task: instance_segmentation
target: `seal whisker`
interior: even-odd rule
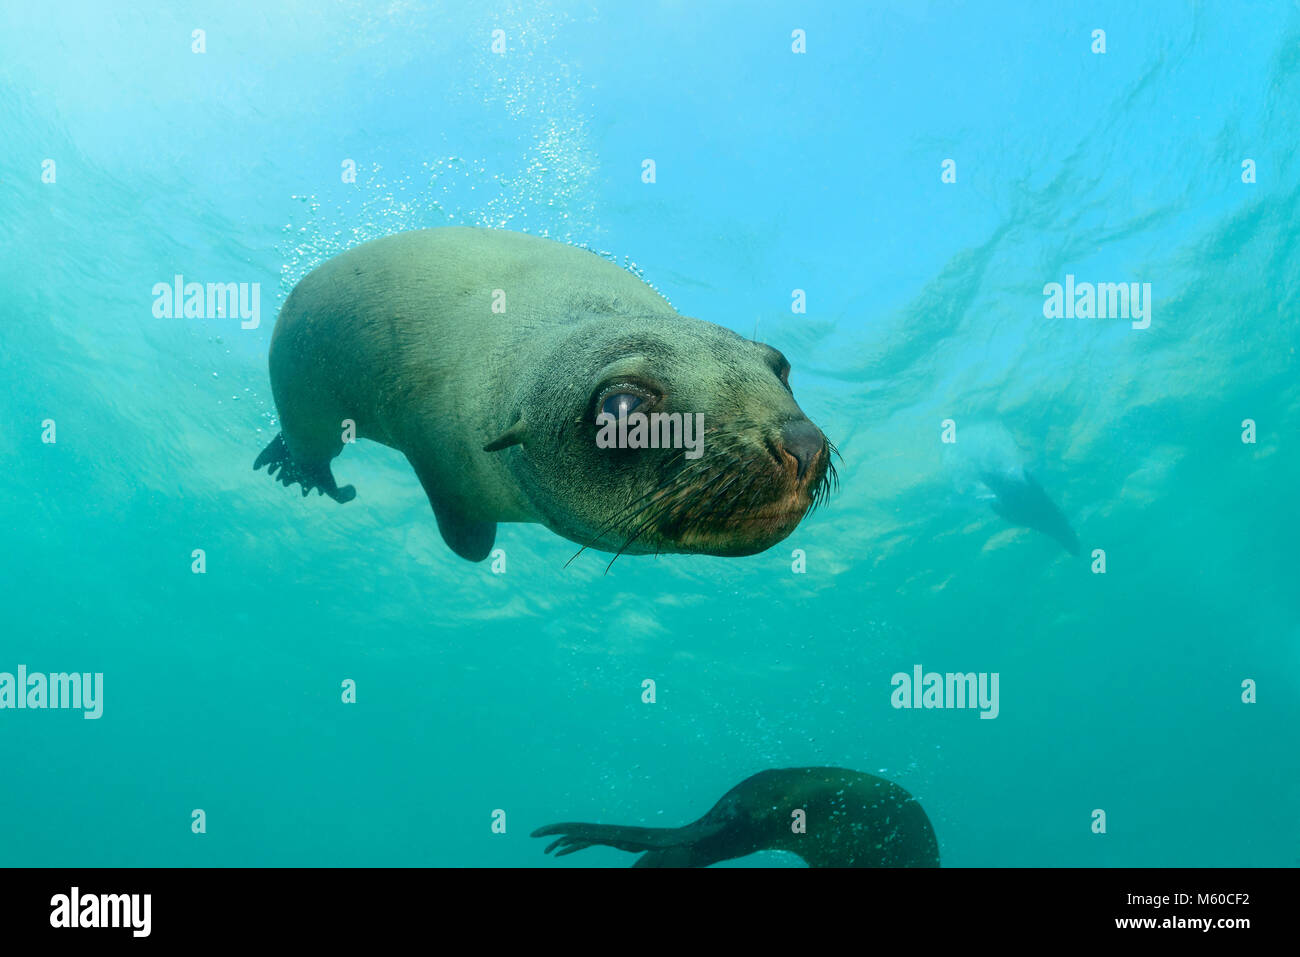
[[[698,469],[683,469],[661,487],[662,493],[650,504],[658,507],[636,525],[629,524],[637,516],[630,516],[624,531],[631,533],[607,567],[606,574],[615,560],[635,541],[650,528],[659,523],[662,518],[670,513],[676,518],[682,504],[689,504],[691,494],[701,494],[726,474],[725,470],[718,471],[698,484],[687,480],[694,480],[696,472],[706,470],[702,467]]]
[[[655,525],[663,513],[663,509],[653,512],[636,527],[634,532],[628,537],[607,565],[604,574],[608,574],[614,563],[644,532]]]
[[[733,456],[724,463],[712,463],[712,473],[699,482],[679,482],[662,499],[663,507],[653,514],[635,530],[635,535],[624,544],[624,550],[651,525],[659,522],[666,517],[676,525],[679,534],[694,530],[700,519],[713,515],[712,504],[717,497],[716,484],[724,481],[727,487],[740,477],[731,470],[738,460]],[[693,473],[688,478],[695,479]]]
[[[810,491],[811,502],[809,512],[813,511],[827,503],[832,494],[839,491],[840,482],[837,469],[831,459],[831,455],[839,456],[838,450],[827,441],[829,452],[826,461],[826,469]]]
[[[647,508],[654,504],[654,496],[680,479],[684,473],[691,469],[682,469],[672,475],[662,479],[656,486],[634,500],[600,526],[593,537],[587,542],[565,563],[565,568],[606,533],[614,528],[620,523],[633,520]],[[670,466],[680,459],[686,450],[682,450],[665,465]]]
[[[609,532],[620,524],[634,519],[657,501],[654,497],[682,476],[680,472],[661,481],[652,489],[636,498],[613,516],[602,523],[593,536],[563,564],[566,569],[576,558],[600,540],[604,533]]]

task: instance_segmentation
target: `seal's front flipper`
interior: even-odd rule
[[[636,853],[647,851],[661,851],[674,848],[682,838],[683,829],[669,828],[649,828],[581,823],[559,823],[538,829],[532,833],[532,837],[559,835],[558,839],[545,848],[545,853],[555,852],[555,857],[563,856],[596,845],[610,846],[620,850]]]
[[[299,465],[292,457],[281,432],[262,450],[252,467],[257,471],[265,465],[269,475],[287,486],[297,483],[301,485],[304,498],[314,487],[321,494],[326,494],[339,503],[346,503],[356,497],[355,488],[350,485],[338,487],[328,464],[308,467]]]
[[[476,521],[466,519],[453,509],[442,505],[432,498],[430,499],[440,532],[446,543],[458,556],[476,562],[486,559],[491,552],[495,539],[496,523]]]
[[[476,562],[484,560],[491,552],[495,539],[496,523],[472,520],[465,517],[454,507],[444,502],[438,495],[436,483],[429,471],[408,455],[408,460],[419,478],[432,507],[440,532],[446,543],[458,556]]]

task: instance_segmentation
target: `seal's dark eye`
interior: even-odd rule
[[[631,393],[616,393],[608,396],[603,401],[601,411],[617,418],[629,414],[637,409],[643,402],[642,397]]]

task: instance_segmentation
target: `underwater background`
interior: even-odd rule
[[[1300,862],[1300,643],[1297,320],[1300,291],[1300,6],[1294,3],[599,3],[234,2],[140,6],[122,3],[6,4],[0,12],[0,513],[7,546],[0,550],[0,670],[103,672],[104,712],[0,710],[0,865],[629,866],[633,856],[601,847],[556,862],[528,832],[556,820],[673,827],[696,819],[738,781],[764,768],[833,764],[885,776],[917,796],[933,822],[945,866],[1292,866]],[[265,360],[275,316],[293,283],[332,254],[394,231],[453,224],[507,227],[586,246],[640,273],[681,310],[781,348],[799,404],[840,449],[840,493],[776,547],[750,558],[602,557],[531,524],[499,527],[506,573],[458,559],[443,545],[419,482],[399,452],[361,441],[333,463],[359,496],[347,506],[280,487],[250,465],[278,429]],[[958,492],[940,454],[943,420],[1005,428],[1080,536],[1080,558]],[[1150,328],[1116,319],[1045,319],[1043,286],[1066,278],[1153,284]],[[155,318],[151,289],[179,273],[188,281],[260,283],[261,322]],[[924,669],[999,673],[1000,711],[893,709],[892,674]],[[793,855],[765,851],[731,865],[799,866]]]

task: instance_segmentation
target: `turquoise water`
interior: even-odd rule
[[[884,775],[918,796],[934,824],[945,865],[1293,865],[1300,862],[1300,626],[1297,570],[1300,383],[1297,371],[1300,11],[1294,4],[887,4],[485,4],[232,2],[147,13],[126,5],[63,3],[0,11],[0,244],[3,593],[0,670],[103,672],[103,714],[0,709],[0,863],[23,865],[394,865],[627,866],[630,855],[599,847],[556,862],[528,831],[564,819],[672,827],[695,819],[740,779],[765,768],[827,764]],[[842,451],[840,494],[783,543],[753,558],[623,557],[612,568],[538,526],[502,526],[507,573],[458,560],[442,544],[418,481],[398,452],[361,442],[334,463],[359,498],[345,506],[278,487],[250,464],[278,428],[265,362],[274,316],[291,286],[316,264],[368,237],[443,224],[497,225],[585,245],[639,271],[681,310],[773,343],[789,357],[798,402]],[[1079,533],[1084,556],[1003,521],[953,484],[940,441],[943,420],[1001,424]],[[1000,712],[893,709],[891,676],[915,667],[1000,674]],[[1093,282],[1151,282],[1152,323],[1043,317],[1044,285],[1070,275]],[[260,283],[262,320],[155,318],[151,288],[179,274],[196,281]],[[798,865],[770,851],[733,864]],[[791,313],[792,289],[807,291],[807,314]],[[791,53],[793,29],[806,30],[807,54]],[[657,681],[657,703],[641,703],[643,679]],[[642,159],[656,159],[657,182],[641,182]],[[340,702],[343,680],[356,681],[357,703]]]

